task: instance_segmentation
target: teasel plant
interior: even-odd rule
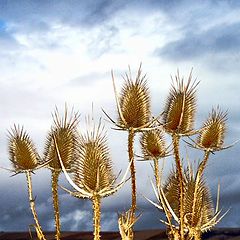
[[[54,215],[55,221],[56,235],[56,239],[59,240],[61,235],[60,218],[59,202],[58,195],[58,182],[59,176],[62,171],[61,165],[59,161],[59,155],[67,171],[71,171],[72,163],[76,160],[76,156],[78,137],[77,126],[79,122],[79,114],[72,109],[71,113],[69,115],[67,107],[65,107],[65,111],[63,116],[61,117],[57,108],[56,109],[53,114],[53,119],[54,123],[49,132],[47,138],[45,146],[44,157],[45,161],[50,161],[47,167],[51,170],[52,195],[53,201]],[[58,147],[58,153],[56,147],[56,143]]]
[[[199,83],[195,80],[192,80],[192,70],[185,85],[184,78],[180,78],[179,71],[173,80],[172,77],[172,85],[165,106],[162,119],[163,123],[162,125],[165,131],[171,135],[173,147],[173,152],[175,160],[176,170],[178,178],[179,196],[179,209],[180,227],[179,231],[180,239],[183,240],[184,238],[184,202],[183,204],[184,196],[184,180],[182,162],[180,158],[180,151],[179,153],[180,146],[179,141],[182,136],[190,136],[197,133],[198,131],[194,129],[194,125],[196,110],[196,90]]]
[[[14,169],[9,171],[15,172],[14,176],[15,175],[21,173],[25,173],[27,182],[28,191],[28,195],[30,206],[35,223],[34,225],[33,225],[37,233],[38,240],[44,240],[46,239],[41,226],[39,222],[38,217],[36,210],[35,203],[35,198],[33,197],[32,186],[32,179],[31,174],[35,171],[43,167],[48,163],[42,161],[32,140],[28,134],[23,127],[18,126],[14,125],[14,126],[9,133],[9,139],[8,148],[10,159]]]
[[[128,132],[128,150],[129,162],[131,162],[131,168],[130,166],[131,176],[132,197],[131,210],[131,223],[135,222],[136,218],[135,214],[137,206],[136,175],[136,171],[134,157],[134,138],[137,132],[139,132],[151,129],[153,124],[157,120],[151,118],[150,101],[150,95],[149,90],[147,85],[146,74],[144,75],[142,74],[141,63],[134,80],[129,66],[129,73],[127,73],[123,76],[124,82],[120,95],[118,95],[115,83],[113,71],[112,72],[112,78],[117,108],[118,118],[116,122],[103,110],[105,114],[116,127],[117,130],[123,130]]]
[[[163,172],[159,170],[159,161],[160,159],[164,159],[172,154],[171,153],[170,145],[168,146],[166,145],[166,141],[164,135],[164,133],[162,129],[151,129],[153,130],[146,131],[141,133],[140,142],[140,144],[142,152],[141,160],[139,161],[148,161],[152,160],[154,164],[153,165],[153,169],[155,180],[156,187],[160,185],[160,180],[162,173]]]
[[[71,191],[63,187],[61,188],[66,191],[71,195],[78,198],[82,198],[91,199],[93,206],[93,210],[94,240],[100,240],[101,200],[104,198],[114,194],[122,187],[127,180],[127,174],[130,168],[130,164],[120,183],[116,184],[117,178],[113,172],[113,167],[109,149],[107,143],[106,133],[100,119],[98,126],[93,125],[92,130],[88,129],[86,134],[80,134],[78,145],[78,152],[77,157],[72,167],[72,178],[68,173],[61,156],[57,141],[55,143],[59,160],[60,160],[61,166],[66,178],[70,184],[75,190]]]
[[[216,207],[214,210],[212,199],[210,192],[202,175],[201,175],[199,180],[195,177],[196,175],[193,171],[190,163],[188,169],[184,171],[184,199],[183,197],[184,210],[183,214],[184,216],[183,227],[184,235],[184,239],[189,240],[201,240],[202,233],[210,230],[226,215],[228,211],[221,215],[222,211],[223,210],[219,210],[219,198],[220,186],[219,184],[217,195]],[[169,238],[174,240],[181,239],[179,228],[181,223],[180,219],[179,202],[179,192],[178,175],[175,168],[170,174],[168,178],[163,187],[158,188],[159,199],[162,199],[158,206],[156,203],[155,206],[165,211],[167,217],[167,221],[161,220],[169,228],[168,234]]]
[[[224,141],[226,133],[226,131],[227,111],[222,111],[218,105],[216,108],[212,108],[212,110],[205,122],[203,124],[202,129],[199,133],[195,142],[192,138],[188,138],[192,141],[190,142],[186,142],[188,145],[194,148],[200,149],[200,150],[204,151],[204,155],[203,159],[199,165],[197,174],[197,178],[201,178],[201,176],[203,173],[205,168],[206,168],[209,157],[211,153],[213,154],[217,151],[219,151],[227,149],[231,147],[237,143],[239,141],[237,141],[232,144],[225,146],[224,145]]]

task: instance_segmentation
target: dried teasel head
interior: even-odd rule
[[[140,139],[140,143],[144,159],[147,160],[159,159],[167,156],[168,154],[166,146],[166,144],[164,136],[163,131],[159,129],[152,129],[154,130],[144,131],[142,134]]]
[[[187,169],[184,174],[184,202],[183,200],[184,208],[183,206],[184,212],[184,222],[187,228],[196,228],[200,229],[212,220],[214,217],[215,212],[214,211],[213,204],[209,190],[202,176],[200,181],[197,183],[195,177],[192,172]],[[169,204],[179,219],[179,186],[178,179],[176,171],[173,171],[169,176],[167,180],[163,189],[164,192]]]
[[[85,135],[80,135],[79,141],[78,156],[77,160],[73,164],[72,170],[73,178],[74,183],[84,191],[89,193],[96,194],[102,193],[104,198],[108,194],[104,195],[104,194],[110,191],[114,188],[115,178],[112,167],[112,162],[110,156],[110,152],[107,144],[107,140],[106,135],[104,129],[101,125],[100,121],[97,127],[94,126],[92,130],[88,131]]]
[[[119,110],[118,108],[119,116],[119,125],[126,129],[132,128],[136,129],[140,129],[142,127],[146,126],[150,121],[150,114],[151,116],[150,107],[150,96],[149,91],[146,80],[146,75],[142,75],[141,64],[138,70],[137,75],[135,80],[132,79],[131,73],[129,68],[129,74],[126,73],[124,79],[125,81],[120,94],[119,103]]]
[[[179,71],[175,77],[175,85],[173,81],[173,84],[166,102],[164,111],[163,116],[163,120],[164,126],[166,131],[172,134],[190,135],[193,130],[195,118],[196,108],[196,88],[199,82],[192,81],[192,71],[190,74],[188,80],[186,84],[184,84],[184,78],[180,79]]]
[[[78,113],[71,112],[70,116],[68,116],[68,112],[66,107],[65,112],[63,117],[60,116],[57,108],[53,115],[54,124],[51,129],[51,130],[48,134],[46,143],[45,147],[44,156],[45,161],[50,161],[49,166],[50,169],[59,170],[60,172],[61,167],[57,153],[55,144],[55,140],[56,140],[62,161],[66,169],[70,170],[72,162],[76,159],[76,155],[77,143],[78,139],[77,126],[79,119]]]
[[[10,157],[10,161],[11,161],[16,172],[27,171],[31,171],[35,170],[38,166],[40,162],[40,158],[35,146],[33,142],[23,127],[21,127],[14,125],[11,132],[9,132],[9,140],[8,149]]]
[[[197,139],[197,143],[198,147],[205,149],[209,149],[212,151],[221,150],[221,148],[223,148],[225,134],[226,130],[227,112],[225,112],[221,111],[219,107],[215,109],[213,109],[208,118],[203,125],[203,129],[200,133]]]

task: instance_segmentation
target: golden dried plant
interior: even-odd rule
[[[141,215],[137,216],[137,217],[134,215],[133,214],[131,209],[126,212],[119,214],[118,215],[118,220],[119,232],[121,236],[122,240],[133,240],[134,238],[133,225],[137,222]]]
[[[192,240],[190,239],[200,240],[203,233],[211,229],[224,217],[226,213],[221,216],[220,217],[221,211],[218,210],[219,202],[219,190],[216,207],[214,210],[211,196],[208,188],[202,176],[197,183],[196,176],[190,168],[184,172],[184,197],[183,201],[184,209],[183,215],[184,217],[183,226],[184,234],[183,239]],[[176,170],[173,170],[170,174],[168,178],[163,187],[158,187],[158,199],[160,200],[158,208],[164,209],[168,221],[163,221],[167,226],[169,231],[168,234],[170,239],[181,239],[180,226],[180,208],[179,189],[178,178]]]
[[[134,222],[136,207],[137,209],[136,188],[136,172],[134,158],[134,137],[137,132],[149,129],[156,120],[151,118],[150,101],[150,96],[148,86],[147,87],[146,75],[142,75],[141,63],[134,81],[132,77],[131,71],[129,67],[129,73],[126,73],[124,77],[124,83],[121,90],[120,97],[118,95],[115,84],[113,72],[112,73],[112,77],[113,83],[116,102],[117,106],[118,119],[119,120],[115,121],[107,115],[105,111],[104,112],[111,121],[116,125],[118,130],[124,130],[128,131],[128,150],[129,160],[132,164],[130,169],[131,173],[132,198],[131,209],[133,219],[132,221]]]
[[[172,86],[167,99],[164,110],[163,115],[163,125],[166,131],[171,134],[186,135],[190,135],[195,132],[194,129],[194,125],[196,110],[196,88],[199,83],[195,81],[197,80],[192,81],[192,71],[189,76],[186,84],[184,84],[184,78],[180,78],[179,71],[175,77],[175,84],[172,78]]]
[[[48,168],[50,168],[52,173],[52,190],[54,213],[55,217],[56,237],[57,240],[60,239],[61,230],[60,229],[60,215],[59,211],[58,188],[58,179],[61,172],[61,166],[59,162],[59,157],[56,148],[56,144],[58,145],[59,153],[61,157],[63,163],[65,167],[69,171],[71,171],[71,166],[73,162],[76,158],[77,142],[78,139],[77,126],[79,119],[79,114],[72,111],[69,117],[68,113],[67,106],[63,117],[61,118],[57,108],[53,115],[54,124],[53,125],[50,132],[48,134],[46,143],[45,147],[44,158],[46,161],[50,161]]]
[[[163,114],[163,126],[166,132],[167,132],[172,136],[173,150],[174,155],[175,159],[176,168],[178,179],[179,194],[180,204],[179,212],[180,218],[180,239],[183,240],[184,238],[184,231],[183,227],[184,223],[184,208],[183,204],[184,198],[184,180],[182,164],[180,157],[179,150],[179,141],[181,136],[189,136],[198,132],[194,129],[194,125],[196,109],[196,89],[199,82],[196,82],[196,80],[192,81],[192,71],[189,76],[186,85],[184,82],[184,78],[180,78],[179,71],[175,77],[175,85],[173,80],[172,87],[169,93],[165,106]]]
[[[100,228],[101,206],[101,199],[108,196],[113,194],[122,187],[125,182],[127,171],[125,174],[121,182],[116,185],[116,181],[117,179],[113,172],[109,149],[107,143],[106,134],[101,124],[101,121],[99,121],[99,125],[91,130],[88,130],[87,134],[83,135],[80,135],[78,143],[78,156],[73,164],[72,169],[72,179],[69,175],[66,170],[62,160],[60,160],[62,168],[67,179],[76,191],[72,191],[62,188],[73,196],[79,198],[86,198],[90,199],[93,203],[93,210],[94,240],[100,240]],[[58,153],[59,159],[61,159],[60,152],[59,150]]]
[[[164,158],[168,156],[169,156],[169,147],[166,146],[166,142],[165,140],[163,131],[159,129],[151,129],[153,130],[145,131],[141,134],[140,141],[141,148],[144,160],[153,160],[154,162],[154,174],[157,187],[160,183],[160,176],[158,162],[160,158]]]
[[[226,127],[227,113],[220,110],[219,108],[215,109],[213,108],[208,118],[204,123],[202,129],[203,129],[198,136],[197,141],[197,146],[202,149],[212,151],[212,152],[217,151],[223,149],[224,139],[226,131]]]
[[[9,133],[9,141],[8,148],[10,159],[15,170],[13,170],[16,174],[21,173],[25,173],[26,175],[28,190],[28,194],[30,206],[33,216],[35,223],[35,227],[38,237],[38,239],[42,240],[46,239],[43,232],[39,222],[35,206],[35,199],[33,198],[31,173],[36,170],[45,165],[40,159],[39,155],[35,146],[33,142],[23,127],[18,127],[15,125]]]
[[[119,105],[118,114],[119,112],[118,120],[118,124],[123,128],[128,129],[132,128],[136,131],[148,126],[150,121],[151,114],[150,109],[150,97],[149,90],[147,86],[146,75],[142,76],[141,65],[138,70],[135,82],[132,78],[130,68],[129,70],[129,74],[125,74],[123,87],[122,87],[119,99]]]

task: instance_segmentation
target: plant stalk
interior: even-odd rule
[[[55,236],[56,240],[60,240],[60,217],[59,208],[58,191],[58,180],[60,172],[59,170],[52,170],[52,190],[53,204],[54,210],[55,224],[56,234]]]
[[[159,170],[158,159],[156,158],[152,159],[154,160],[154,172],[155,178],[157,189],[159,188],[160,184],[160,179]]]
[[[180,157],[179,150],[179,142],[180,138],[179,135],[175,134],[172,135],[172,136],[174,152],[176,166],[178,179],[179,185],[179,192],[180,190],[179,197],[179,209],[180,227],[180,239],[183,240],[184,240],[184,202],[183,204],[184,198],[184,185],[183,170]]]
[[[39,223],[37,213],[35,207],[35,202],[33,198],[32,190],[32,186],[31,173],[28,171],[26,171],[27,184],[28,188],[29,201],[31,210],[32,211],[33,217],[35,221],[37,230],[38,238],[41,240],[46,240],[46,239],[42,231],[42,229]]]
[[[203,174],[203,172],[206,167],[207,163],[210,153],[209,149],[208,151],[207,149],[204,154],[204,158],[202,162],[200,164],[197,172],[197,176],[196,183],[198,180],[199,182]]]
[[[204,170],[206,167],[207,163],[210,153],[210,151],[206,150],[204,156],[204,158],[200,164],[198,168],[197,174],[196,175],[195,186],[194,195],[194,199],[192,207],[192,216],[191,220],[192,224],[193,224],[195,212],[196,211],[195,207],[196,209],[196,200],[198,199],[196,199],[198,188],[198,186],[201,180],[201,178],[203,174]]]
[[[100,240],[100,232],[101,224],[100,226],[101,214],[101,209],[100,204],[101,204],[100,200],[101,200],[99,196],[94,196],[93,199],[93,214],[94,230],[94,240]]]
[[[135,215],[136,207],[136,173],[134,159],[134,149],[133,151],[134,137],[135,133],[133,129],[131,129],[129,130],[128,141],[128,146],[129,160],[131,163],[130,167],[131,175],[132,194],[132,203],[131,205],[132,213],[133,217]]]

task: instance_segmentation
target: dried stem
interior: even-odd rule
[[[159,172],[158,159],[156,158],[153,159],[154,163],[154,172],[157,189],[160,185],[160,177]]]
[[[93,214],[94,230],[94,240],[100,240],[100,229],[101,227],[100,222],[101,214],[100,201],[100,197],[98,196],[94,196],[93,199]]]
[[[60,172],[59,170],[52,170],[52,192],[53,202],[55,222],[56,233],[55,238],[56,236],[56,240],[60,240],[60,217],[59,208],[58,191],[58,180]]]
[[[40,225],[38,219],[37,213],[35,207],[35,202],[33,198],[32,190],[32,186],[31,173],[28,171],[26,171],[26,175],[27,181],[28,191],[30,206],[33,216],[33,217],[35,221],[38,235],[38,238],[41,240],[46,240],[46,239],[43,233]]]
[[[203,161],[200,163],[197,173],[197,176],[196,185],[201,178],[203,173],[203,172],[206,167],[207,163],[210,153],[209,149],[208,151],[207,149],[205,152]]]
[[[179,139],[180,139],[179,135],[173,133],[172,138],[174,150],[174,153],[176,166],[178,179],[179,185],[179,209],[180,227],[180,239],[183,240],[184,240],[184,202],[183,204],[184,198],[184,184],[183,171],[180,157],[179,152]]]
[[[195,187],[194,194],[194,198],[192,199],[194,199],[192,207],[192,214],[193,212],[191,220],[192,222],[194,221],[194,217],[196,210],[196,204],[197,198],[195,196],[197,196],[198,186],[202,177],[204,170],[207,164],[208,159],[210,154],[210,152],[211,151],[207,150],[205,152],[203,161],[201,162],[198,168],[198,169],[196,177]]]
[[[131,129],[129,130],[128,141],[128,146],[129,160],[131,163],[130,167],[131,175],[132,193],[132,203],[131,207],[132,211],[132,214],[135,215],[136,207],[136,173],[134,159],[134,152],[133,148],[134,140],[134,136],[135,134],[133,129]]]

